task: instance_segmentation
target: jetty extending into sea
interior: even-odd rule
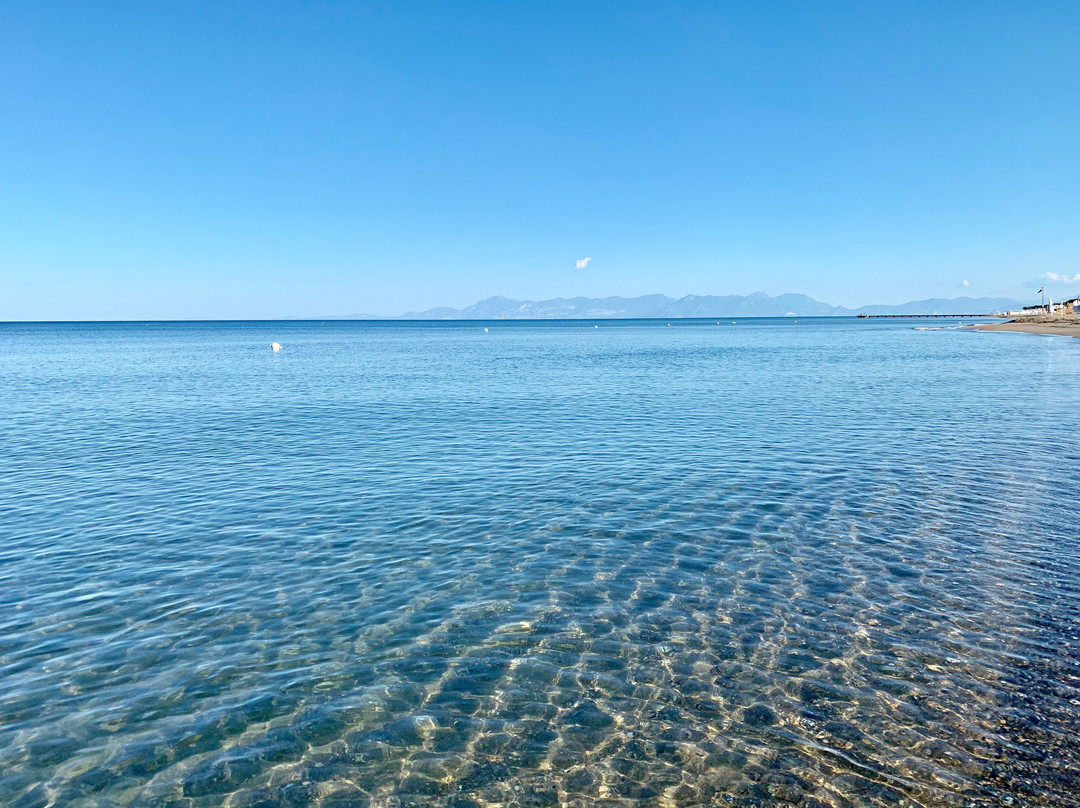
[[[969,313],[953,314],[882,314],[872,315],[859,313],[856,318],[867,319],[896,319],[919,318],[946,318],[950,319],[961,318],[1006,318],[1008,315],[998,313],[992,314],[988,314],[984,313],[980,314]]]

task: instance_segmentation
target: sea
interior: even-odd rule
[[[915,330],[920,321],[841,318],[731,319],[657,321],[0,323],[0,805],[16,808],[134,806],[175,808],[603,806],[981,807],[1080,806],[1080,340],[960,329]]]

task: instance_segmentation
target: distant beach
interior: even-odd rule
[[[1080,338],[1080,316],[1067,316],[1042,315],[1012,320],[1002,323],[977,324],[976,329],[988,331],[1007,331],[1048,335],[1060,335]]]

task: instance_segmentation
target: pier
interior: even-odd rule
[[[964,318],[995,318],[1006,319],[1007,315],[997,314],[984,314],[967,313],[965,314],[881,314],[875,315],[861,314],[855,315],[859,318],[866,319],[886,319],[909,318],[945,318],[949,319]]]

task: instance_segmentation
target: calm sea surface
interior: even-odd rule
[[[913,330],[911,321],[806,320],[544,322],[0,324],[0,806],[43,806],[386,806],[1077,806],[1080,787],[1080,340],[1012,334]]]

